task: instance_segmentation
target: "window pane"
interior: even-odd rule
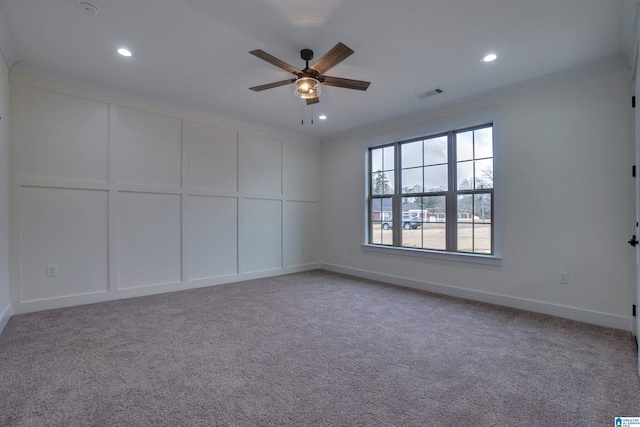
[[[392,146],[375,149],[370,150],[372,161],[372,166],[371,195],[393,194],[394,178],[394,147]]]
[[[382,199],[376,198],[374,198],[370,200],[370,204],[369,219],[371,221],[379,221],[381,218],[380,211],[381,213],[381,203]]]
[[[422,181],[423,183],[423,177],[422,175],[423,171],[421,167],[417,168],[407,169],[402,169],[402,193],[413,193],[422,192],[423,190]]]
[[[376,244],[391,244],[392,234],[392,198],[373,198],[371,201],[371,210],[369,215],[370,223],[371,243]]]
[[[423,197],[422,203],[424,211],[424,215],[422,228],[423,240],[423,248],[428,249],[446,250],[446,196],[430,196],[428,197]]]
[[[446,204],[446,196],[426,196],[422,198],[422,202],[424,214],[424,221],[432,223],[439,222],[445,222]]]
[[[424,185],[425,191],[446,191],[448,187],[448,169],[447,165],[438,165],[436,166],[430,166],[424,168]]]
[[[391,226],[390,222],[392,218],[392,198],[373,198],[371,204],[370,220],[375,221],[385,221],[389,222],[389,226]]]
[[[413,167],[422,166],[422,141],[417,141],[415,142],[402,144],[401,147],[402,156],[401,158],[402,164],[402,168],[408,168]]]
[[[377,171],[372,174],[371,189],[371,195],[393,194],[393,181],[388,179],[390,175],[393,179],[393,172],[390,173],[385,171]]]
[[[371,172],[375,172],[381,170],[383,170],[382,161],[382,150],[381,148],[379,149],[373,149],[370,151],[371,155]]]
[[[475,213],[474,218],[474,242],[473,251],[477,253],[491,253],[491,238],[492,232],[491,209],[491,194],[476,194],[474,197],[474,209]]]
[[[387,171],[396,169],[395,168],[394,155],[394,150],[395,150],[394,146],[388,146],[390,147],[385,147],[383,150],[383,167],[382,169]]]
[[[474,245],[473,238],[474,215],[473,212],[473,195],[459,195],[457,198],[457,215],[458,219],[457,226],[457,250],[463,252],[473,252]]]
[[[492,222],[491,219],[492,214],[491,207],[491,194],[488,193],[484,194],[474,194],[474,222],[477,224],[489,224]]]
[[[402,208],[403,220],[410,216],[410,219],[414,219],[419,222],[423,221],[422,220],[423,212],[422,201],[423,197],[402,197]]]
[[[474,131],[474,139],[475,159],[493,157],[493,147],[492,130],[492,126],[487,128],[479,129]]]
[[[473,189],[474,176],[473,169],[473,161],[467,161],[465,162],[461,162],[457,164],[457,190],[466,190]]]
[[[379,195],[383,194],[382,177],[382,172],[380,171],[378,172],[374,172],[371,177],[371,184],[370,182],[371,190],[371,194],[374,195]]]
[[[486,159],[484,160],[480,160],[475,162],[475,188],[478,189],[489,188],[493,188],[493,159]]]
[[[382,242],[382,231],[381,227],[380,222],[371,222],[371,243],[376,244],[381,244]]]
[[[380,244],[382,240],[381,227],[381,211],[382,199],[376,198],[371,199],[369,215],[370,229],[370,233],[371,243]]]
[[[469,160],[473,159],[473,131],[466,131],[468,132],[456,133],[456,143],[457,151],[456,149],[457,160],[460,161]]]
[[[442,164],[448,162],[447,136],[440,136],[440,137],[428,139],[424,141],[424,165]]]
[[[422,197],[404,197],[402,201],[402,246],[407,247],[422,248],[422,235],[421,231],[422,221]]]
[[[393,171],[387,171],[385,174],[388,184],[385,188],[384,194],[386,195],[390,195],[394,193],[395,183],[394,175]]]
[[[491,253],[492,222],[491,219],[491,194],[459,195],[457,199],[457,232],[458,236],[457,243],[457,250],[462,252],[485,253]]]
[[[386,229],[388,230],[383,229],[382,232],[382,244],[385,245],[393,245],[393,233],[392,229]]]
[[[382,199],[387,201],[383,203],[384,209],[388,209],[383,212],[383,218],[384,218],[381,222],[381,243],[387,245],[393,245],[393,233],[392,229],[395,223],[395,219],[393,218],[391,205],[392,205],[391,199]]]

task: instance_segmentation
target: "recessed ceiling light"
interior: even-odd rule
[[[127,57],[131,57],[132,55],[131,51],[125,48],[120,48],[116,51],[121,55]]]
[[[490,62],[494,61],[497,57],[497,55],[495,54],[487,54],[483,59],[484,62]]]
[[[321,120],[326,120],[327,118],[327,116],[325,115],[320,115],[318,118]]]

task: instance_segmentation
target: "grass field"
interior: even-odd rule
[[[415,229],[402,230],[402,246],[407,247],[446,250],[446,225],[443,223],[423,223],[423,225]],[[458,223],[458,250],[466,252],[490,253],[491,249],[491,224],[480,224],[464,223]],[[374,224],[372,244],[392,244],[393,230],[382,230],[379,224]]]

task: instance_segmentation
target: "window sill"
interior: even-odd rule
[[[362,244],[361,247],[364,252],[380,253],[389,255],[406,256],[460,262],[489,265],[502,266],[502,258],[495,255],[486,255],[448,252],[398,247],[384,246],[368,244]]]

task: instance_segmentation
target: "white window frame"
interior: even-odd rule
[[[493,265],[502,265],[502,236],[503,226],[502,203],[503,194],[502,187],[502,113],[500,108],[492,108],[415,125],[366,139],[362,144],[363,160],[365,165],[365,187],[363,209],[365,222],[362,231],[362,248],[364,252],[378,253],[403,257],[407,256]],[[484,125],[491,123],[493,128],[494,167],[493,208],[492,214],[493,238],[493,254],[487,254],[460,252],[455,252],[373,244],[369,243],[369,226],[370,222],[368,204],[370,178],[372,171],[369,170],[369,149],[394,143],[406,141]]]

